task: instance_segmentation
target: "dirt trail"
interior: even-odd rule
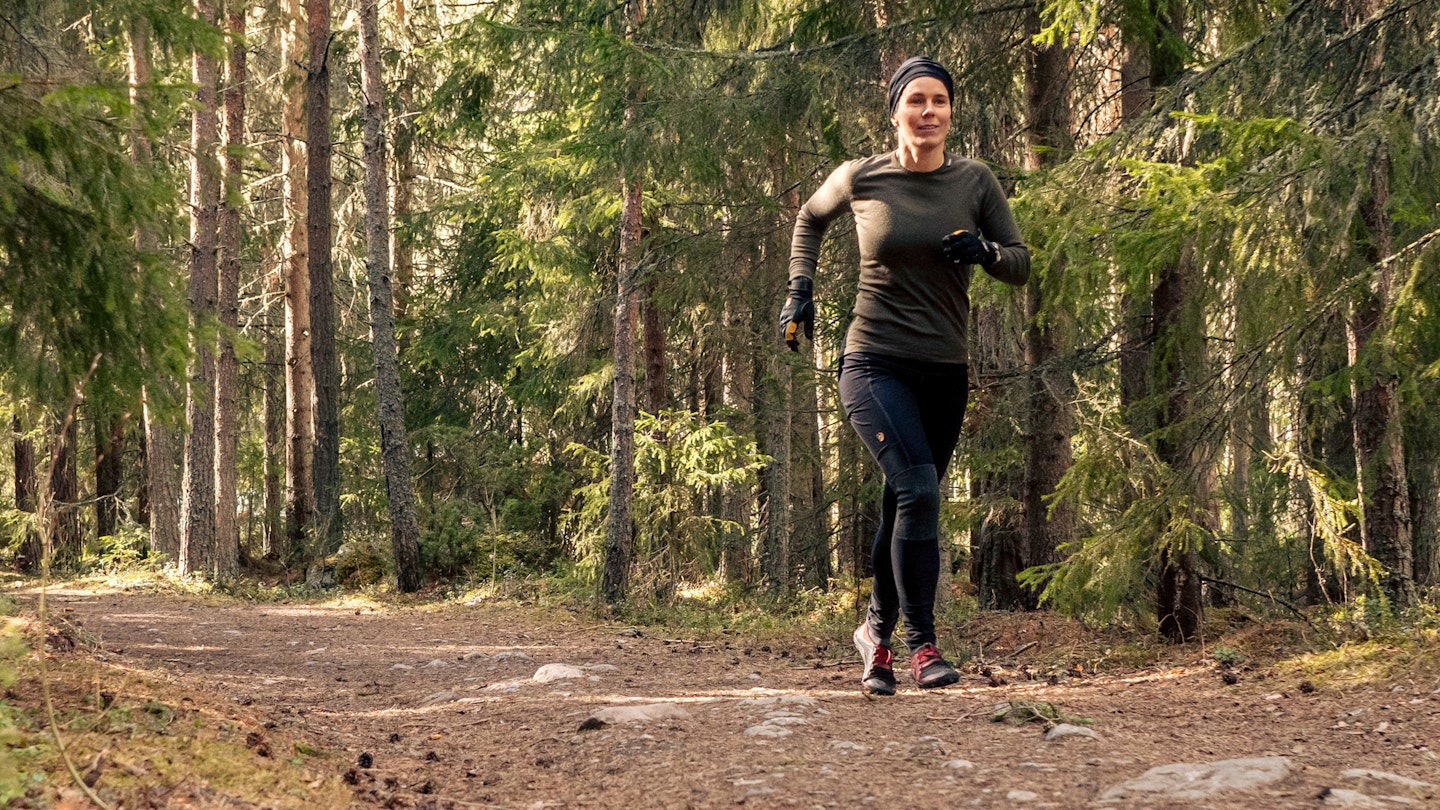
[[[1231,687],[1206,667],[992,686],[975,673],[949,689],[920,692],[901,674],[901,693],[890,699],[869,699],[856,691],[857,668],[837,661],[854,653],[834,647],[829,660],[745,647],[739,641],[699,643],[652,638],[619,628],[545,621],[520,609],[485,606],[377,610],[296,604],[216,606],[181,597],[66,591],[52,597],[101,639],[108,665],[157,672],[225,715],[250,719],[310,746],[353,787],[353,806],[554,808],[750,807],[1229,807],[1316,808],[1327,788],[1346,787],[1339,772],[1361,766],[1440,784],[1440,766],[1429,748],[1440,742],[1440,682],[1302,693],[1295,684],[1249,675]],[[1100,799],[1106,790],[1158,765],[1263,756],[1286,756],[1294,767],[1285,779],[1247,792],[1202,800]],[[1047,743],[1038,724],[1015,727],[988,721],[992,706],[1004,700],[1044,700],[1092,721],[1099,739],[1072,737]],[[661,702],[677,704],[687,717],[579,730],[601,708]],[[583,667],[583,676],[540,684],[531,677],[547,663]],[[1412,806],[1434,806],[1435,798],[1411,797]]]

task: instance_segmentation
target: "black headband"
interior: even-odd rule
[[[953,80],[948,71],[941,65],[928,56],[915,56],[905,61],[895,72],[890,79],[888,87],[889,110],[893,114],[898,106],[903,89],[913,80],[923,77],[932,77],[941,81],[953,100]]]

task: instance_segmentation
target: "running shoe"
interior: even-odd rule
[[[911,653],[911,664],[912,674],[917,685],[922,689],[927,689],[947,686],[958,682],[960,675],[941,655],[935,645],[926,643]]]
[[[864,666],[861,685],[867,693],[886,696],[895,694],[897,684],[893,669],[893,653],[889,647],[882,646],[872,640],[867,625],[862,623],[853,633],[853,641],[862,658]]]

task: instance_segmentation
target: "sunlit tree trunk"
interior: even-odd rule
[[[307,0],[307,29],[309,44],[309,60],[306,78],[307,214],[308,272],[310,283],[311,347],[315,392],[313,471],[318,552],[322,556],[337,550],[341,538],[339,446],[339,387],[332,257],[332,203],[329,65],[331,33],[331,0]]]
[[[180,573],[212,573],[216,554],[214,382],[216,365],[213,340],[213,323],[217,310],[216,229],[220,188],[216,151],[218,144],[218,112],[216,92],[216,64],[213,57],[198,49],[192,55],[196,100],[192,115],[191,150],[191,231],[189,299],[192,316],[192,344],[194,351],[187,394],[187,420],[190,432],[186,442],[184,487],[182,495],[183,528],[179,563]],[[197,16],[210,25],[216,24],[217,12],[214,0],[195,0]]]
[[[635,478],[636,358],[636,338],[642,250],[642,189],[639,166],[632,164],[621,165],[621,205],[617,275],[617,290],[613,328],[614,379],[612,401],[611,468],[601,597],[609,605],[625,600],[633,559],[634,528],[632,511]],[[624,117],[627,131],[636,125],[644,90],[637,78],[631,80]],[[634,38],[644,17],[643,0],[628,0],[626,7],[626,38]]]
[[[1374,287],[1361,291],[1347,326],[1349,361],[1352,367],[1353,427],[1361,511],[1361,536],[1365,549],[1386,568],[1381,584],[1396,607],[1407,607],[1416,600],[1409,491],[1404,450],[1402,407],[1398,376],[1388,349],[1373,340],[1385,316],[1394,285],[1392,265],[1383,261],[1393,253],[1392,227],[1386,208],[1389,197],[1390,161],[1382,145],[1369,168],[1370,197],[1361,210],[1371,235],[1364,257],[1375,273]]]
[[[633,553],[633,532],[632,505],[635,476],[635,423],[636,411],[635,366],[638,276],[641,247],[641,189],[638,179],[631,173],[622,183],[622,203],[616,304],[614,314],[614,379],[612,409],[611,468],[604,569],[601,592],[606,603],[615,604],[625,599]],[[633,118],[633,108],[627,114],[627,119]]]
[[[384,135],[384,84],[380,53],[377,0],[360,0],[360,54],[361,58],[366,217],[366,260],[370,292],[371,333],[375,370],[375,384],[382,457],[391,525],[391,536],[399,587],[402,592],[415,592],[423,583],[419,557],[419,533],[409,461],[410,450],[406,432],[393,313],[393,293],[391,288],[388,189]]]
[[[220,579],[230,579],[238,574],[239,543],[237,478],[238,414],[237,394],[238,372],[235,350],[231,336],[238,327],[241,225],[240,207],[243,203],[243,162],[246,67],[245,36],[247,5],[236,0],[230,0],[227,12],[229,33],[234,37],[230,49],[224,96],[225,137],[224,188],[218,223],[219,260],[218,306],[220,326],[231,332],[221,334],[215,386],[215,477],[216,543],[214,573]]]
[[[284,318],[284,289],[282,268],[277,266],[267,271],[266,328],[263,333],[264,348],[263,371],[264,396],[263,401],[263,523],[261,553],[267,558],[282,557],[286,546],[284,526],[285,430],[286,418]]]
[[[311,350],[311,328],[308,241],[305,225],[307,212],[305,104],[306,74],[302,64],[308,55],[304,12],[300,0],[281,0],[286,15],[280,56],[286,72],[284,83],[285,97],[282,124],[282,162],[286,220],[285,263],[286,405],[285,524],[286,546],[281,553],[289,559],[305,553],[315,522],[315,500],[312,470],[314,439],[314,380]]]

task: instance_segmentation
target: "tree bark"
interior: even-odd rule
[[[285,252],[286,415],[285,522],[286,547],[282,550],[291,560],[306,555],[314,527],[315,496],[312,469],[314,442],[314,406],[315,384],[311,351],[311,325],[308,241],[305,225],[307,212],[305,105],[306,70],[300,65],[308,53],[304,13],[301,0],[282,0],[286,21],[282,45],[282,62],[285,67],[282,168],[287,226]]]
[[[764,521],[760,552],[760,571],[768,589],[782,596],[788,592],[790,576],[792,527],[790,487],[791,447],[791,377],[789,364],[781,353],[787,351],[776,330],[768,329],[769,320],[767,316],[764,320],[768,332],[773,333],[772,339],[762,346],[767,356],[763,363],[757,363],[757,369],[765,369],[767,373],[756,385],[757,403],[756,411],[763,415],[766,430],[763,451],[773,459],[762,471],[762,492],[764,500]]]
[[[191,236],[189,297],[194,355],[187,394],[187,419],[190,430],[186,443],[184,487],[182,497],[184,521],[179,562],[180,574],[213,572],[216,549],[214,446],[215,436],[213,389],[216,365],[211,329],[217,311],[216,224],[219,203],[218,118],[215,59],[198,49],[192,55],[196,100],[192,116],[191,149]],[[195,0],[196,14],[202,22],[215,25],[217,16],[215,0]]]
[[[154,381],[141,392],[144,420],[146,516],[151,551],[174,560],[178,558],[180,547],[180,514],[179,510],[181,438],[177,430],[162,417],[155,404],[160,387],[169,387],[169,381]],[[150,82],[150,71],[147,28],[144,21],[137,19],[132,23],[129,67],[132,105],[139,109],[143,101],[140,93]],[[132,159],[138,165],[147,165],[152,159],[151,145],[142,126],[137,126],[131,142]],[[135,236],[137,248],[143,252],[153,250],[154,235],[138,229]]]
[[[49,470],[49,490],[48,527],[42,527],[42,531],[48,530],[51,553],[51,565],[62,569],[72,566],[79,561],[84,545],[79,519],[77,459],[78,430],[76,419],[71,418],[62,423],[56,423]]]
[[[1347,326],[1348,356],[1352,371],[1353,427],[1361,512],[1360,530],[1364,548],[1384,566],[1383,589],[1396,607],[1406,608],[1416,600],[1409,491],[1407,479],[1399,380],[1387,348],[1372,341],[1384,318],[1394,285],[1392,266],[1381,262],[1393,252],[1392,227],[1385,209],[1388,201],[1390,162],[1382,147],[1369,168],[1370,198],[1361,210],[1370,233],[1365,258],[1376,274],[1375,288],[1361,291]]]
[[[109,418],[97,413],[94,424],[95,468],[95,500],[96,538],[114,535],[121,513],[120,495],[123,479],[123,454],[126,417]]]
[[[1027,567],[1058,562],[1060,546],[1073,540],[1073,514],[1069,504],[1049,502],[1060,480],[1072,464],[1072,454],[1074,381],[1068,370],[1054,368],[1066,341],[1067,314],[1045,304],[1046,273],[1035,272],[1027,283],[1025,305],[1027,323],[1023,359],[1029,372],[1025,442],[1026,461],[1022,495],[1025,545],[1024,563]],[[1072,147],[1066,94],[1069,54],[1064,46],[1044,46],[1031,43],[1026,76],[1027,132],[1026,168],[1033,171],[1049,163],[1052,156],[1061,156]],[[1027,31],[1032,37],[1041,31],[1038,9],[1027,12]],[[1033,607],[1038,602],[1032,593],[1026,602]]]
[[[266,327],[262,338],[264,342],[263,379],[264,388],[263,489],[263,522],[261,552],[267,559],[284,558],[288,552],[284,527],[285,503],[284,499],[286,402],[286,375],[284,330],[284,286],[282,269],[278,265],[267,271]]]
[[[641,189],[638,179],[628,172],[622,183],[622,203],[616,303],[614,317],[614,379],[612,409],[611,468],[604,566],[601,593],[605,602],[612,605],[625,600],[633,552],[632,502],[635,478],[635,421],[636,413],[635,370],[637,289],[641,249]],[[633,119],[634,107],[626,111],[627,121]]]
[[[37,506],[37,493],[35,473],[36,456],[33,440],[28,437],[21,418],[17,413],[12,420],[14,476],[14,500],[17,511],[33,513]],[[39,536],[31,526],[25,530],[17,560],[18,568],[22,571],[34,571],[40,567],[43,552]]]
[[[227,12],[229,33],[234,37],[229,53],[228,74],[224,92],[224,110],[226,145],[224,168],[224,193],[218,223],[219,261],[218,299],[219,321],[222,328],[215,386],[215,506],[216,544],[214,572],[218,579],[230,579],[238,574],[239,546],[237,475],[238,429],[238,366],[232,336],[238,328],[241,224],[240,206],[243,200],[243,162],[246,67],[245,35],[247,6],[238,0],[229,0]]]
[[[1151,376],[1157,388],[1152,396],[1165,398],[1160,427],[1164,429],[1156,443],[1156,454],[1175,474],[1174,486],[1189,487],[1191,496],[1183,500],[1196,504],[1208,504],[1213,495],[1213,462],[1194,423],[1194,384],[1203,372],[1204,350],[1203,319],[1193,311],[1197,272],[1192,257],[1185,255],[1164,269],[1152,299],[1155,335],[1150,344],[1161,348],[1152,355],[1156,366]],[[1197,552],[1192,546],[1161,547],[1159,558],[1160,580],[1157,590],[1156,607],[1160,633],[1173,643],[1188,642],[1196,637],[1203,622],[1203,604]]]
[[[391,524],[391,536],[399,588],[404,593],[419,590],[423,583],[419,554],[419,529],[409,462],[410,449],[406,432],[393,311],[393,292],[391,288],[388,189],[384,135],[384,86],[378,28],[377,0],[360,0],[360,55],[361,59],[365,177],[367,270],[370,292],[371,333],[375,370],[375,384],[382,456]]]
[[[332,553],[339,548],[341,536],[339,446],[339,377],[336,350],[336,329],[333,281],[331,220],[332,206],[329,64],[331,28],[330,0],[307,0],[309,52],[306,86],[307,200],[308,273],[310,282],[311,350],[315,394],[313,470],[318,556]]]

